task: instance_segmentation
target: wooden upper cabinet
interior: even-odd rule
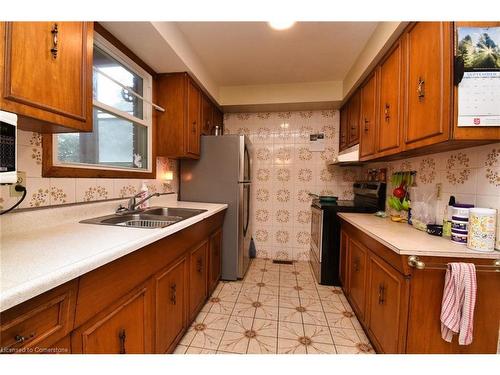
[[[202,106],[201,114],[201,133],[204,135],[210,135],[212,130],[213,124],[213,107],[209,99],[204,95],[202,95],[201,102],[201,108]]]
[[[376,151],[376,132],[377,122],[376,118],[377,96],[377,77],[374,72],[368,79],[361,88],[361,105],[360,128],[360,158],[362,159],[374,155]]]
[[[339,144],[339,151],[341,151],[347,148],[348,140],[347,136],[348,132],[348,103],[346,103],[340,110],[340,132],[339,137],[340,135]]]
[[[73,353],[94,354],[144,354],[152,352],[152,340],[153,336],[152,325],[152,302],[151,283],[147,282],[133,289],[133,290],[71,333]]]
[[[186,305],[187,299],[187,278],[188,272],[187,263],[187,258],[183,257],[172,265],[163,270],[155,277],[156,291],[155,313],[156,317],[156,353],[163,353],[173,351],[172,345],[179,339],[187,323]]]
[[[201,93],[199,89],[187,73],[175,73],[173,74],[163,74],[158,76],[157,81],[157,100],[159,105],[167,110],[164,112],[159,112],[157,118],[157,155],[174,158],[186,158],[197,159],[200,155],[200,142],[199,138],[201,133]]]
[[[452,24],[448,22],[417,22],[408,29],[404,36],[405,44],[406,66],[405,109],[406,115],[404,131],[405,149],[412,149],[445,141],[450,138],[451,101],[452,83],[451,77],[452,59]]]
[[[408,303],[407,284],[403,276],[384,261],[370,254],[368,270],[369,269],[367,313],[366,319],[368,327],[377,341],[378,346],[385,353],[405,353],[405,348],[406,316],[404,316]]]
[[[215,130],[214,131],[215,126],[219,126],[221,130],[222,133],[224,128],[223,119],[223,115],[222,111],[218,108],[214,106],[212,113],[213,111],[212,129],[210,133],[211,134],[213,134]]]
[[[188,114],[187,145],[187,154],[195,157],[199,157],[200,153],[201,118],[201,94],[198,88],[192,80],[188,80],[188,101],[188,106],[187,110]]]
[[[349,101],[348,109],[349,111],[348,119],[347,140],[347,146],[350,147],[359,143],[360,116],[361,96],[361,91],[358,89],[352,96]]]
[[[390,52],[382,61],[377,69],[379,79],[378,83],[379,87],[378,118],[377,147],[378,156],[393,154],[401,151],[402,147],[401,139],[403,127],[402,109],[403,79],[403,54],[401,42],[398,41]]]
[[[0,28],[0,74],[3,82],[0,86],[0,109],[19,114],[19,129],[45,133],[62,132],[92,132],[92,75],[93,53],[93,22],[64,22],[54,21],[52,22],[2,22]]]

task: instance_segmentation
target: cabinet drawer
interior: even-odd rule
[[[0,347],[0,351],[4,353],[12,353],[19,352],[34,353],[42,351],[56,342],[61,339],[70,332],[73,326],[77,282],[76,280],[54,289],[44,294],[18,306],[12,308],[1,314]]]

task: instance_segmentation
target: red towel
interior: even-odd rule
[[[442,337],[446,342],[451,342],[454,334],[459,333],[458,341],[460,345],[468,345],[472,343],[473,335],[473,321],[477,287],[476,272],[474,264],[468,263],[449,263],[445,277],[445,282],[440,320],[441,320],[441,331]]]

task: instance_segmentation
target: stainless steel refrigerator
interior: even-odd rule
[[[223,230],[222,255],[222,280],[234,280],[243,278],[250,262],[249,254],[252,231],[251,213],[252,175],[252,160],[253,152],[251,143],[247,136],[233,135],[224,135],[222,136],[201,136],[201,158],[197,160],[182,160],[180,164],[180,200],[185,201],[220,203],[227,203],[229,207],[225,215]]]

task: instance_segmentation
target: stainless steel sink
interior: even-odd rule
[[[202,213],[207,210],[178,208],[158,207],[153,207],[143,211],[130,213],[120,213],[88,219],[80,221],[80,223],[103,225],[108,225],[138,228],[148,228],[152,229],[157,228],[163,228]]]

